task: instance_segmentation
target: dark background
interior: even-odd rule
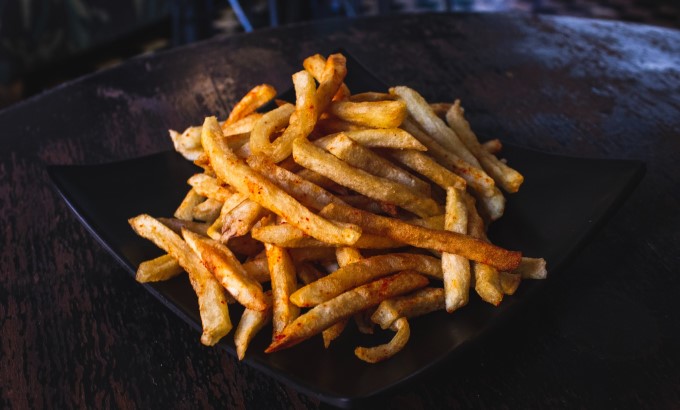
[[[676,0],[373,0],[250,0],[229,2],[224,0],[0,0],[0,109],[68,80],[115,65],[131,57],[201,40],[217,34],[229,34],[304,21],[340,16],[353,17],[381,14],[448,11],[505,12],[563,15],[630,21],[668,27],[680,27],[680,3]],[[240,19],[231,4],[241,5],[246,20]]]

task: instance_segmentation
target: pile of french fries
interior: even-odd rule
[[[545,261],[495,246],[486,236],[488,225],[503,215],[506,194],[518,191],[524,177],[496,156],[502,147],[497,139],[481,144],[470,128],[459,100],[451,104],[429,104],[417,91],[401,85],[384,92],[352,93],[343,82],[347,73],[345,56],[334,54],[326,58],[317,54],[304,60],[304,69],[292,75],[296,104],[275,100],[276,89],[266,84],[253,88],[234,108],[222,123],[208,116],[202,126],[190,127],[182,133],[169,131],[176,150],[204,170],[188,179],[189,191],[172,218],[156,218],[143,214],[128,220],[137,234],[152,241],[167,254],[140,264],[136,278],[139,282],[164,281],[186,271],[198,299],[204,345],[214,345],[232,330],[228,305],[238,303],[245,307],[234,334],[238,357],[242,359],[252,338],[271,322],[272,340],[266,352],[279,351],[321,334],[326,348],[352,320],[362,332],[372,333],[375,325],[396,332],[388,344],[355,348],[357,358],[374,364],[399,352],[409,340],[409,319],[443,308],[451,314],[468,303],[472,289],[486,302],[498,305],[505,295],[512,295],[523,278],[538,279],[546,277]],[[274,99],[276,107],[264,113],[257,111]]]

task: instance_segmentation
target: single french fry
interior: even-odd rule
[[[254,112],[230,124],[223,123],[222,126],[223,133],[225,138],[232,147],[238,147],[249,140],[249,133],[251,133],[257,123],[264,114]]]
[[[298,316],[300,311],[298,307],[289,301],[289,297],[297,288],[296,272],[292,260],[285,249],[265,242],[265,247],[269,270],[271,278],[273,309],[273,325],[274,339],[290,323]]]
[[[468,218],[468,222],[467,231],[469,235],[473,237],[484,241],[489,242],[486,232],[486,227],[485,223],[483,219],[477,210],[476,203],[476,199],[472,196],[467,194],[463,196],[463,198],[466,206]]]
[[[176,259],[187,272],[192,286],[198,297],[199,309],[203,330],[201,342],[206,345],[211,346],[215,344],[231,330],[232,326],[227,307],[226,291],[210,272],[204,267],[199,258],[183,240],[180,236],[157,220],[146,214],[142,214],[128,221],[137,234],[147,239]]]
[[[402,272],[391,276],[381,278],[342,294],[328,301],[316,306],[300,316],[276,336],[265,352],[270,353],[295,345],[319,333],[340,320],[350,317],[356,313],[377,305],[384,300],[409,292],[427,285],[428,279],[421,275],[411,272]]]
[[[474,263],[473,266],[475,290],[482,299],[487,302],[497,306],[501,303],[503,296],[499,271],[495,268],[489,265],[482,263]]]
[[[450,313],[468,303],[471,277],[469,260],[462,256],[445,252],[442,255],[442,264],[444,288],[446,293],[446,310]],[[456,188],[451,187],[447,189],[446,210],[446,216],[444,226],[446,230],[463,234],[467,234],[468,218],[468,213],[464,198],[464,193]]]
[[[394,100],[397,98],[389,93],[377,92],[364,92],[350,95],[349,100],[353,102],[370,102],[390,100]]]
[[[465,179],[443,167],[434,159],[425,153],[414,150],[392,150],[384,153],[389,157],[426,177],[436,184],[444,189],[450,187],[454,187],[460,189],[465,189],[467,184]]]
[[[405,221],[413,225],[414,225],[434,230],[441,230],[445,229],[445,220],[446,214],[436,215],[431,217],[423,218],[410,219]]]
[[[156,258],[142,262],[137,269],[135,278],[138,282],[143,283],[162,281],[170,279],[185,271],[171,255],[166,254]]]
[[[400,128],[389,128],[385,129],[376,128],[353,130],[342,131],[342,134],[365,147],[378,148],[387,148],[397,150],[403,150],[408,149],[420,151],[427,151],[427,148],[418,140],[406,131]],[[331,139],[340,133],[333,133],[324,137],[317,141],[317,145],[322,144],[324,139]]]
[[[330,104],[329,113],[342,120],[350,122],[361,126],[379,128],[395,128],[400,126],[406,115],[406,105],[401,101],[352,102],[350,101],[335,101]]]
[[[363,258],[358,248],[353,247],[336,247],[335,250],[336,257],[339,267],[343,267],[360,261]]]
[[[252,237],[262,242],[275,244],[285,248],[303,248],[332,247],[341,246],[342,244],[320,241],[307,235],[299,229],[289,224],[281,224],[277,225],[272,225],[256,227],[251,230]],[[403,243],[377,235],[363,234],[354,244],[357,248],[366,249],[387,249],[403,247]]]
[[[237,353],[237,356],[241,361],[244,357],[249,344],[258,332],[272,320],[272,301],[271,290],[264,293],[267,308],[261,311],[249,309],[245,309],[238,324],[234,334],[234,340]]]
[[[205,198],[199,194],[196,190],[192,188],[187,193],[185,197],[177,209],[174,213],[175,218],[189,221],[193,219],[193,211],[195,206],[196,206],[205,200]]]
[[[272,142],[270,159],[277,163],[282,161],[288,157],[292,150],[292,144],[295,139],[302,138],[306,138],[314,129],[318,115],[318,107],[316,104],[316,87],[313,77],[307,71],[301,71],[293,74],[293,81],[296,93],[296,103],[295,110],[290,118],[290,123],[281,136]]]
[[[203,145],[219,178],[264,207],[284,218],[291,224],[299,228],[304,232],[323,241],[352,245],[361,235],[361,230],[356,227],[339,227],[313,213],[262,175],[252,169],[235,155],[220,138],[221,131],[214,117],[210,117],[205,120],[203,135]]]
[[[221,202],[224,202],[234,194],[233,190],[218,181],[217,179],[206,174],[195,174],[189,178],[188,183],[198,194],[204,197],[214,199]]]
[[[482,143],[482,147],[487,150],[490,154],[496,155],[502,151],[502,144],[500,140],[498,139],[492,139]]]
[[[377,324],[383,329],[387,329],[400,317],[412,318],[445,308],[445,290],[440,288],[427,287],[405,295],[388,299],[380,303],[371,317],[372,321]]]
[[[181,133],[173,130],[169,130],[169,134],[174,146],[175,150],[185,157],[187,160],[194,161],[204,153],[201,143],[201,126],[196,127],[190,127]]]
[[[537,258],[523,257],[518,267],[514,270],[512,272],[516,274],[520,274],[523,279],[545,279],[547,276],[546,261],[542,258]]]
[[[499,185],[507,192],[512,193],[517,192],[523,182],[524,178],[520,173],[510,167],[488,151],[482,147],[464,116],[464,112],[460,104],[460,100],[456,100],[446,114],[446,119],[449,125],[455,132],[468,149],[478,160],[482,167],[494,180]]]
[[[441,214],[440,208],[435,201],[417,194],[402,185],[386,179],[377,177],[350,165],[304,139],[299,139],[294,142],[293,156],[296,162],[303,166],[321,174],[340,184],[372,198],[395,204],[422,217]]]
[[[402,317],[398,319],[391,325],[391,329],[396,332],[392,339],[388,343],[372,347],[359,347],[355,348],[354,352],[357,357],[362,360],[369,363],[377,363],[385,360],[393,356],[404,348],[407,343],[410,336],[410,328],[407,319]]]
[[[521,275],[516,273],[504,272],[499,272],[500,279],[500,283],[502,291],[506,295],[513,295],[518,288],[522,279]]]
[[[276,92],[275,88],[267,84],[261,84],[252,89],[234,106],[227,119],[223,124],[223,127],[228,126],[245,117],[251,114],[261,106],[272,100],[276,96]]]
[[[434,230],[421,227],[393,218],[377,215],[344,205],[329,204],[319,213],[325,217],[358,225],[367,233],[388,237],[394,240],[420,248],[438,250],[436,251],[458,254],[472,260],[483,262],[505,271],[511,271],[519,265],[521,258],[521,252],[515,251],[510,251],[469,236],[442,230]]]
[[[299,307],[308,307],[320,304],[348,290],[394,272],[406,270],[413,270],[438,279],[442,279],[441,261],[431,256],[407,253],[395,253],[391,254],[381,255],[363,259],[347,265],[320,279],[295,291],[290,297],[290,301]]]

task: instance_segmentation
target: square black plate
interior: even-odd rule
[[[412,320],[411,339],[404,350],[386,362],[370,365],[355,358],[352,350],[358,345],[370,346],[378,343],[375,337],[366,338],[351,328],[326,351],[319,338],[313,338],[293,348],[269,355],[262,353],[270,340],[270,332],[263,330],[249,347],[245,362],[305,393],[337,406],[346,407],[388,391],[461,352],[463,348],[502,321],[510,318],[510,311],[525,303],[543,286],[542,282],[524,281],[516,295],[505,298],[501,306],[494,308],[473,295],[469,305],[452,315],[441,312]],[[490,234],[493,242],[510,249],[522,251],[524,255],[545,257],[551,275],[560,275],[566,263],[627,197],[644,174],[644,164],[638,161],[587,159],[556,156],[506,145],[502,155],[526,177],[519,193],[509,196],[506,214],[492,226]],[[145,212],[155,216],[171,216],[187,190],[186,180],[198,169],[175,152],[163,152],[155,155],[102,165],[86,166],[52,166],[47,170],[59,192],[79,219],[101,244],[133,275],[141,261],[160,255],[160,251],[149,242],[135,235],[127,223],[128,218]],[[196,298],[185,275],[167,282],[143,285],[175,313],[197,329],[200,325]],[[386,88],[354,59],[348,58],[348,84],[353,91]],[[231,354],[235,354],[232,333],[219,344]],[[234,323],[238,323],[238,309],[231,309]],[[121,202],[119,198],[136,198],[131,202]]]

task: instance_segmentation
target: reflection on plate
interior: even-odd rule
[[[351,328],[326,351],[320,338],[313,338],[293,348],[268,355],[263,353],[271,334],[263,330],[249,347],[245,362],[305,393],[337,406],[345,407],[392,389],[444,360],[453,359],[463,346],[474,341],[542,288],[542,283],[525,281],[516,295],[504,298],[500,307],[491,307],[473,294],[469,305],[452,315],[442,312],[411,320],[411,339],[404,350],[386,362],[371,365],[354,358],[353,349],[358,345],[375,345],[376,339],[363,340],[362,335]],[[561,269],[590,236],[624,200],[644,174],[644,165],[638,161],[583,159],[550,155],[505,144],[502,156],[525,176],[525,182],[519,193],[510,196],[505,216],[493,224],[489,235],[494,243],[530,256],[539,256],[547,259],[550,275],[566,274]],[[48,171],[55,185],[72,210],[91,233],[133,276],[139,262],[162,254],[150,242],[135,235],[127,222],[128,218],[145,212],[155,216],[171,216],[187,190],[186,180],[198,169],[173,151],[150,156],[97,166],[52,166]],[[200,325],[196,298],[185,275],[167,282],[145,285],[148,290],[174,312],[197,329]],[[347,84],[354,92],[386,88],[349,56]],[[235,356],[232,331],[219,345]],[[232,321],[237,324],[240,311],[232,308]],[[120,198],[135,198],[126,202]]]

